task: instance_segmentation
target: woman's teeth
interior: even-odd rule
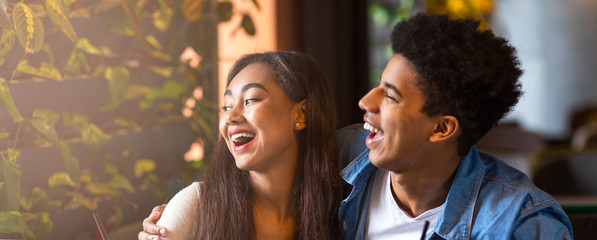
[[[252,140],[255,136],[254,134],[246,132],[242,132],[244,133],[238,133],[234,134],[230,137],[231,141],[235,143],[235,145],[242,145]]]
[[[371,132],[378,133],[383,133],[383,131],[374,127],[368,123],[364,123],[363,127],[366,131],[367,130]]]

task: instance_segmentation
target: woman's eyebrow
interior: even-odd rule
[[[258,83],[250,83],[245,85],[244,85],[241,90],[241,93],[243,93],[252,88],[258,88],[263,90],[267,92],[268,92],[266,88],[262,85]],[[224,92],[224,96],[227,96],[232,95],[232,92],[228,89]]]

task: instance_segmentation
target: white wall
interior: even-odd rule
[[[517,48],[525,72],[522,79],[524,95],[514,111],[505,119],[517,121],[526,129],[551,139],[562,139],[568,136],[570,115],[575,109],[588,105],[597,105],[597,13],[597,0],[496,0],[495,5],[495,13],[492,20],[492,24],[494,31],[510,40],[511,44]]]

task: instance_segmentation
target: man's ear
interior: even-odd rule
[[[297,113],[295,121],[294,129],[298,131],[304,129],[306,126],[306,99],[296,105],[297,107],[296,109]]]
[[[457,118],[453,116],[449,115],[438,116],[433,133],[430,137],[429,140],[433,142],[437,142],[442,141],[449,139],[454,136],[455,136],[459,129],[459,123]]]

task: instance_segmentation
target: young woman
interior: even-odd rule
[[[340,239],[340,232],[336,213],[341,200],[341,181],[337,172],[337,161],[335,155],[335,109],[328,84],[321,70],[314,61],[302,54],[291,52],[268,52],[247,55],[238,60],[232,68],[228,77],[219,127],[221,138],[203,178],[177,193],[167,206],[157,224],[169,230],[165,239]],[[139,238],[143,238],[145,233],[140,233]]]

